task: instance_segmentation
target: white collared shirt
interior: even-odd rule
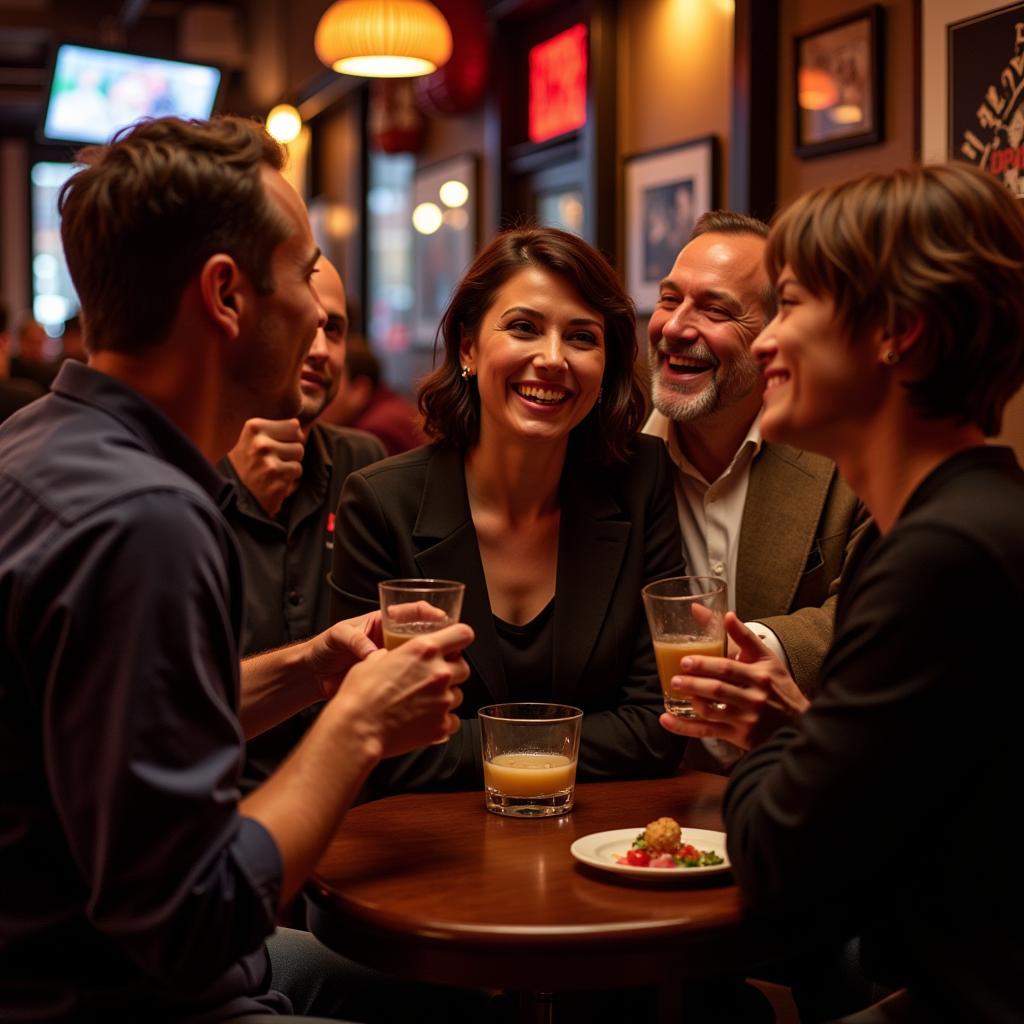
[[[718,577],[728,584],[729,609],[735,610],[736,568],[741,523],[749,481],[750,466],[761,445],[759,418],[755,420],[728,467],[716,481],[709,483],[680,449],[672,421],[655,410],[643,428],[643,433],[659,437],[666,442],[670,457],[677,470],[674,483],[684,553],[690,575]]]
[[[671,459],[676,468],[674,484],[683,548],[688,574],[723,578],[727,584],[729,609],[735,611],[737,568],[739,541],[752,464],[763,443],[760,428],[760,414],[756,417],[728,467],[715,481],[709,483],[680,449],[672,421],[655,409],[641,432],[664,440]],[[728,767],[743,753],[732,744],[717,739],[706,739],[701,742],[723,766]],[[788,668],[788,658],[776,634],[761,622],[745,623]]]
[[[671,459],[677,470],[674,483],[684,555],[690,575],[711,576],[723,579],[727,582],[729,609],[735,611],[738,552],[740,535],[752,464],[763,444],[760,427],[760,416],[755,418],[738,450],[724,472],[710,484],[680,449],[672,421],[655,409],[641,432],[664,440]],[[761,622],[746,623],[788,667],[788,659],[777,636]]]

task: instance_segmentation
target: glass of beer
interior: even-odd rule
[[[416,636],[434,632],[459,621],[465,588],[463,583],[448,580],[430,579],[399,579],[381,582],[378,586],[385,648],[390,651]]]
[[[583,711],[571,706],[542,703],[511,703],[483,707],[478,712],[482,747],[486,809],[496,814],[517,817],[544,817],[568,813],[572,809]]]
[[[727,639],[724,628],[724,616],[727,610],[727,584],[722,580],[712,577],[673,577],[654,582],[644,587],[641,592],[649,625],[666,711],[682,717],[695,718],[696,714],[689,699],[677,695],[669,688],[672,676],[681,674],[680,660],[688,655],[725,656]]]

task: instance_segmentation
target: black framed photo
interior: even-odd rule
[[[880,142],[883,137],[883,11],[881,5],[874,5],[795,36],[794,83],[796,153],[802,157],[813,157]]]
[[[649,314],[656,305],[660,281],[669,273],[679,252],[689,239],[696,219],[715,206],[717,174],[717,141],[714,136],[706,136],[668,147],[631,156],[625,160],[625,258],[627,290],[636,303],[640,314]]]

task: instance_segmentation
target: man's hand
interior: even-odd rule
[[[298,419],[272,420],[253,418],[245,422],[236,445],[227,454],[239,477],[267,514],[272,517],[277,517],[285,500],[296,490],[301,476],[304,451],[303,433]]]
[[[661,724],[670,732],[696,738],[716,738],[726,740],[748,750],[765,741],[781,726],[790,723],[811,706],[782,663],[731,611],[725,618],[726,630],[738,653],[735,659],[700,656],[692,656],[682,659],[680,675],[672,677],[671,687],[676,694],[690,698],[699,717],[691,720],[665,713],[660,717]]]
[[[462,702],[461,684],[469,677],[469,669],[460,652],[473,641],[473,632],[468,625],[458,623],[433,633],[418,636],[390,652],[375,651],[349,670],[329,707],[332,712],[348,716],[366,738],[379,745],[382,757],[392,757],[447,738],[459,728],[461,721],[452,713]]]
[[[324,699],[329,699],[335,694],[345,675],[353,666],[378,650],[383,645],[383,637],[380,611],[373,611],[357,617],[337,622],[321,633],[309,640],[306,655],[309,672],[316,681]]]

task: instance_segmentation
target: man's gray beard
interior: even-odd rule
[[[702,417],[712,412],[717,408],[719,400],[719,389],[717,379],[712,378],[702,391],[696,394],[679,392],[652,373],[651,390],[652,402],[659,413],[676,422],[689,422]]]
[[[660,379],[656,362],[651,370],[651,396],[654,407],[663,415],[676,422],[691,422],[717,411],[723,404],[730,405],[747,397],[762,381],[760,366],[751,358],[740,363],[733,363],[724,377],[720,379],[718,375],[722,370],[721,365],[705,388],[697,394],[679,392]]]

